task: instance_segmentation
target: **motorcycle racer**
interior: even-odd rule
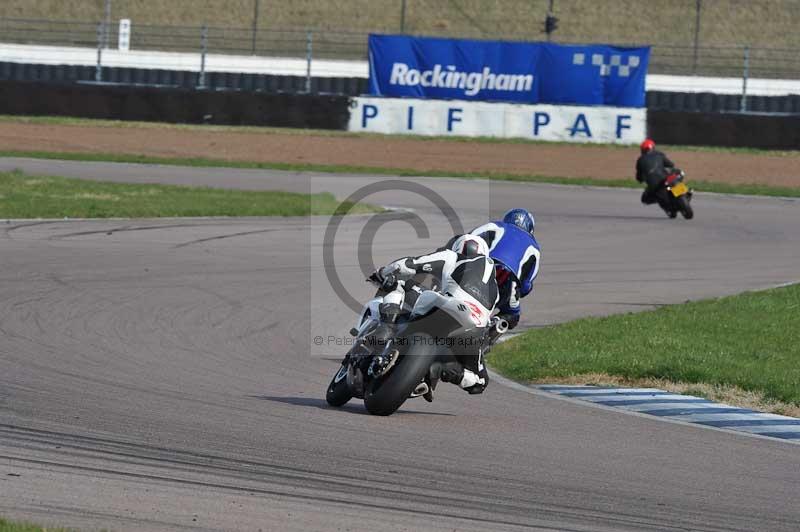
[[[511,330],[518,325],[521,313],[520,300],[533,292],[533,283],[538,275],[541,256],[540,246],[534,236],[535,219],[532,213],[525,209],[517,208],[508,211],[501,220],[493,221],[473,229],[470,233],[482,237],[489,247],[489,255],[496,264],[496,277],[499,290],[499,301],[497,306],[499,317],[507,321]],[[453,237],[447,246],[452,244],[457,237]]]
[[[494,263],[488,255],[489,247],[481,237],[469,233],[455,238],[450,247],[417,257],[407,257],[399,259],[373,273],[371,278],[380,283],[383,300],[379,308],[382,325],[375,333],[376,338],[384,340],[393,337],[395,324],[400,316],[412,309],[422,290],[419,284],[413,282],[412,277],[420,273],[430,274],[439,281],[437,290],[465,302],[473,314],[483,322],[488,322],[497,303],[499,291],[494,273]],[[477,345],[466,353],[459,362],[444,369],[441,375],[441,380],[455,384],[472,395],[482,393],[488,383],[488,375],[483,362],[483,349]]]
[[[663,209],[669,212],[669,207],[666,200],[666,191],[664,188],[663,183],[671,169],[675,167],[674,163],[663,153],[655,149],[655,142],[648,138],[643,141],[640,146],[640,152],[641,154],[636,163],[636,180],[647,185],[641,197],[641,203],[648,205],[658,202]]]

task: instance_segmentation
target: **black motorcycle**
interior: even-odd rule
[[[666,191],[661,202],[662,207],[670,218],[676,218],[679,211],[685,219],[693,219],[694,213],[691,204],[693,193],[692,189],[688,187],[685,181],[685,173],[681,170],[676,168],[665,178],[664,185]]]

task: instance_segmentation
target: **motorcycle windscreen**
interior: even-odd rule
[[[521,284],[522,293],[527,294],[532,289],[532,278],[535,271],[538,258],[538,243],[529,233],[510,224],[503,224],[504,230],[500,239],[494,245],[490,252],[491,258],[500,263],[512,272]]]

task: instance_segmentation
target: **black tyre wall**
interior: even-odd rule
[[[6,81],[0,83],[0,114],[16,115],[65,116],[85,118],[166,122],[171,123],[244,125],[345,130],[349,120],[349,98],[345,96],[264,93],[256,92],[192,90],[188,89],[76,84],[52,84]]]
[[[731,147],[745,147],[769,149],[800,149],[800,115],[755,115],[727,113],[705,113],[658,111],[649,110],[647,117],[649,137],[662,144],[697,145]]]

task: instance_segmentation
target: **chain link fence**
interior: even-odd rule
[[[223,54],[305,58],[309,55],[315,59],[334,59],[367,60],[367,33],[318,29],[304,29],[300,30],[237,28],[212,26],[171,26],[138,24],[134,21],[131,29],[130,46],[131,50],[147,50]],[[764,47],[745,45],[714,46],[685,44],[656,44],[652,48],[650,72],[655,74],[698,75],[721,77],[742,77],[747,71],[751,77],[793,79],[800,78],[800,56],[795,48]],[[116,47],[119,28],[118,23],[108,27],[102,22],[75,22],[44,20],[0,18],[0,42],[85,47]]]
[[[207,27],[207,48],[211,53],[298,57],[306,57],[310,34],[315,58],[338,59],[366,59],[366,34],[379,32],[489,39],[540,40],[567,43],[653,44],[651,73],[739,77],[745,71],[744,58],[748,49],[750,74],[758,77],[792,79],[800,77],[800,31],[800,0],[671,0],[660,2],[649,0],[295,0],[288,2],[281,0],[98,0],[88,1],[32,0],[0,3],[0,42],[84,46],[97,45],[97,23],[103,24],[101,41],[105,47],[116,42],[117,20],[129,17],[133,22],[131,49],[195,52],[201,47],[201,27]],[[544,33],[544,20],[549,13],[556,18],[556,29],[549,35]]]
[[[800,0],[673,0],[657,3],[643,0],[296,0],[290,3],[273,0],[198,0],[165,3],[148,0],[97,0],[72,4],[71,13],[88,18],[78,20],[9,17],[8,3],[0,5],[0,43],[42,44],[97,49],[97,81],[102,81],[103,51],[117,46],[120,16],[131,17],[130,49],[199,54],[200,86],[204,86],[206,54],[299,58],[307,63],[297,75],[305,75],[310,87],[312,61],[322,59],[366,60],[369,31],[514,40],[541,40],[548,37],[555,42],[600,42],[618,44],[652,43],[650,73],[742,78],[744,93],[748,78],[800,79],[800,32]],[[9,14],[38,13],[35,8],[49,9],[52,16],[69,1],[33,0]],[[556,29],[548,36],[543,33],[546,15],[556,16]],[[138,68],[153,68],[142,63]]]
[[[504,38],[531,40],[544,39],[543,26],[546,14],[551,11],[558,20],[558,27],[551,37],[558,42],[595,42],[698,46],[749,46],[755,48],[796,48],[800,43],[800,2],[795,0],[416,0],[224,0],[42,0],[0,1],[0,18],[100,21],[130,18],[137,25],[194,26],[280,30],[313,28],[317,30],[406,33],[459,37]]]

